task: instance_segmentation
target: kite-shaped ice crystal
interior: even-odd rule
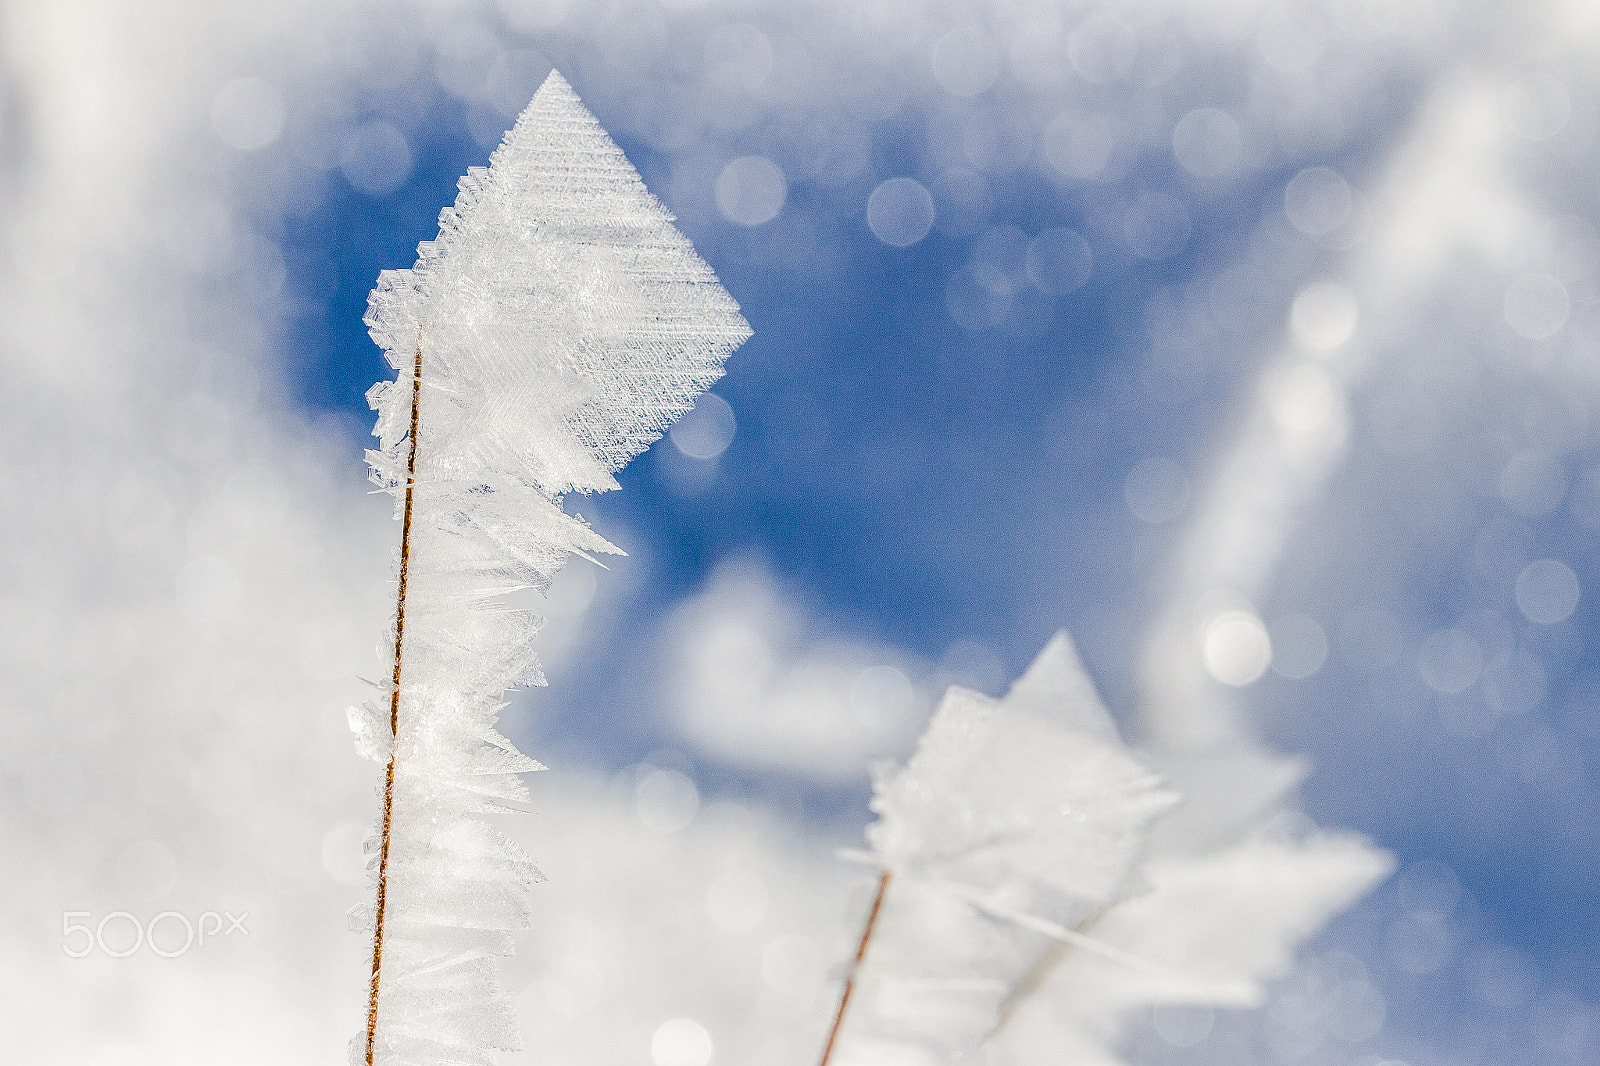
[[[877,919],[839,1037],[837,1063],[944,1063],[971,1052],[997,1026],[1001,1005],[1056,941],[1079,938],[1079,929],[1139,886],[1134,874],[1151,821],[1176,799],[1125,747],[1080,666],[1068,637],[1059,633],[1002,701],[953,686],[906,767],[877,776],[873,806],[880,819],[868,829],[872,861],[883,869]]]
[[[1153,1006],[1245,1007],[1260,1003],[1263,982],[1286,972],[1295,947],[1387,874],[1391,859],[1354,834],[1275,832],[1271,815],[1304,773],[1302,764],[1249,749],[1207,755],[1135,752],[1125,748],[1065,634],[1058,634],[1001,702],[953,687],[906,768],[879,776],[873,806],[881,819],[868,829],[872,861],[883,868],[880,891],[824,1057],[840,1066],[934,1066],[981,1056],[997,1066],[1069,1061],[1091,1066],[1119,1066],[1118,1044],[1132,1020]],[[1185,801],[1159,783],[1146,764],[1156,765]]]
[[[537,868],[504,836],[475,816],[526,796],[517,773],[539,768],[495,730],[503,692],[543,680],[530,644],[539,620],[498,598],[516,589],[544,588],[570,555],[617,551],[561,505],[561,494],[615,488],[613,474],[660,435],[722,371],[722,362],[750,333],[735,305],[610,138],[561,77],[553,72],[490,160],[461,179],[458,202],[441,213],[439,237],[421,245],[415,267],[381,274],[365,320],[399,376],[370,391],[380,446],[368,454],[375,481],[396,495],[397,517],[403,519],[391,686],[351,717],[361,751],[388,765],[384,814],[374,838],[376,906],[364,916],[375,941],[367,1032],[352,1043],[353,1061],[397,1065],[489,1063],[491,1051],[517,1044],[511,1010],[498,989],[494,957],[510,951],[510,931],[526,925]]]

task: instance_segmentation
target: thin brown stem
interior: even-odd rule
[[[989,1035],[997,1034],[1010,1024],[1021,1004],[1041,989],[1053,970],[1068,956],[1073,945],[1058,941],[1045,951],[1000,1004],[997,1023]],[[1109,904],[1072,928],[1072,932],[1087,935],[1110,908]]]
[[[365,1056],[367,1066],[374,1066],[379,990],[386,905],[387,869],[390,847],[396,756],[398,744],[398,721],[406,599],[419,427],[422,361],[422,331],[419,325],[413,376],[409,432],[410,436],[399,567],[390,714],[391,752],[386,771],[377,893],[374,921],[374,938],[367,1020]]]
[[[867,951],[891,878],[891,871],[885,869],[881,876],[857,950],[845,980],[840,1002],[820,1061],[819,1066],[828,1066],[837,1038],[842,1026],[853,991],[856,977]]]

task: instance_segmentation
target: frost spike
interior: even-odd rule
[[[527,855],[476,816],[523,795],[517,773],[534,768],[495,728],[507,688],[544,682],[529,645],[540,621],[500,599],[510,590],[543,590],[569,558],[619,551],[562,506],[563,494],[615,488],[614,474],[692,406],[749,332],[735,305],[621,152],[560,76],[552,72],[484,169],[472,168],[412,268],[381,273],[365,320],[398,376],[370,390],[379,446],[367,454],[374,482],[397,497],[396,516],[403,521],[397,587],[388,737],[382,737],[381,706],[350,713],[359,751],[387,763],[374,883],[373,960],[366,1033],[351,1042],[352,1062],[380,1066],[481,1063],[518,1044],[512,1012],[498,986],[494,957],[510,951],[511,931],[529,925],[531,887],[543,878]]]

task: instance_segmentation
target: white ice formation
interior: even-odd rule
[[[952,686],[910,761],[902,770],[878,774],[872,806],[880,818],[867,830],[873,862],[893,875],[835,1057],[837,1063],[939,1063],[960,1060],[1000,1025],[1002,1004],[1061,938],[1077,940],[1077,930],[1140,886],[1135,873],[1150,822],[1176,799],[1122,744],[1063,632],[1051,642],[1002,701]]]
[[[996,1066],[1067,1060],[1093,1066],[1120,1066],[1119,1045],[1133,1021],[1154,1006],[1246,1007],[1260,1003],[1262,982],[1286,973],[1297,946],[1372,887],[1391,869],[1391,859],[1357,835],[1286,831],[1275,815],[1304,772],[1300,763],[1253,753],[1220,758],[1157,756],[1126,748],[1064,632],[1054,638],[1002,701],[953,687],[906,768],[878,776],[873,804],[881,819],[868,829],[872,861],[893,874],[833,1061],[923,1066],[983,1057]]]
[[[367,454],[376,483],[395,495],[397,519],[408,511],[396,734],[391,745],[391,689],[351,713],[358,748],[379,762],[394,762],[374,1047],[363,1032],[352,1044],[352,1061],[398,1066],[489,1063],[493,1051],[518,1045],[512,1012],[498,986],[496,957],[511,951],[511,931],[528,925],[528,893],[541,876],[528,856],[476,814],[501,811],[526,795],[518,773],[540,768],[495,729],[506,690],[543,681],[531,644],[540,620],[501,599],[509,591],[544,588],[570,555],[617,551],[562,505],[562,494],[615,488],[614,472],[656,439],[722,371],[723,359],[750,334],[736,306],[623,155],[559,74],[551,74],[490,161],[461,179],[458,202],[441,213],[439,238],[421,245],[415,267],[381,274],[365,321],[399,376],[370,391],[380,446]],[[414,456],[413,490],[407,503],[407,469]]]
[[[1146,889],[1106,911],[1087,931],[1099,951],[1064,943],[1054,948],[1006,1005],[1002,1027],[987,1042],[988,1061],[995,1066],[1024,1066],[1038,1061],[1038,1050],[1046,1047],[1083,1066],[1125,1066],[1121,1046],[1130,1029],[1155,1008],[1252,1008],[1264,1003],[1265,983],[1288,975],[1299,947],[1390,873],[1394,860],[1360,835],[1309,829],[1303,815],[1293,814],[1288,795],[1304,774],[1303,763],[1256,752],[1213,756],[1165,757],[1141,748],[1140,756],[1158,768],[1184,801],[1154,827],[1139,869]]]

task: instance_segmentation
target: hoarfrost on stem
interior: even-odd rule
[[[906,767],[877,775],[872,806],[880,818],[868,830],[872,861],[893,875],[835,1057],[839,1063],[952,1061],[974,1050],[1000,1023],[1003,1002],[1055,945],[1140,886],[1134,874],[1150,822],[1177,799],[1124,746],[1086,678],[1066,634],[1058,634],[1001,701],[958,687],[951,688]]]
[[[1261,1002],[1263,981],[1285,974],[1297,946],[1386,875],[1392,860],[1358,835],[1281,831],[1277,819],[1305,766],[1245,745],[1210,751],[1127,749],[1064,632],[1053,639],[1002,701],[952,687],[906,768],[878,775],[873,806],[881,818],[868,830],[872,861],[893,874],[833,1061],[931,1066],[982,1051],[997,1066],[1061,1059],[1116,1066],[1118,1045],[1130,1021],[1157,1004],[1248,1008]]]
[[[506,689],[544,682],[531,644],[539,619],[501,599],[509,591],[544,588],[570,556],[618,551],[560,504],[563,493],[614,489],[614,473],[657,438],[721,374],[724,358],[750,334],[737,308],[615,145],[559,74],[552,73],[484,169],[475,167],[461,180],[458,201],[441,213],[439,238],[421,245],[415,267],[381,274],[365,320],[398,376],[371,389],[379,447],[367,454],[375,482],[396,496],[396,515],[406,520],[397,621],[389,635],[398,687],[351,713],[359,750],[392,768],[373,876],[380,904],[360,917],[380,936],[369,1031],[352,1041],[352,1060],[393,1065],[491,1062],[491,1050],[518,1046],[512,1011],[498,986],[495,957],[511,951],[511,931],[528,925],[528,893],[541,876],[528,856],[476,814],[505,811],[527,795],[517,774],[540,768],[495,729]]]

